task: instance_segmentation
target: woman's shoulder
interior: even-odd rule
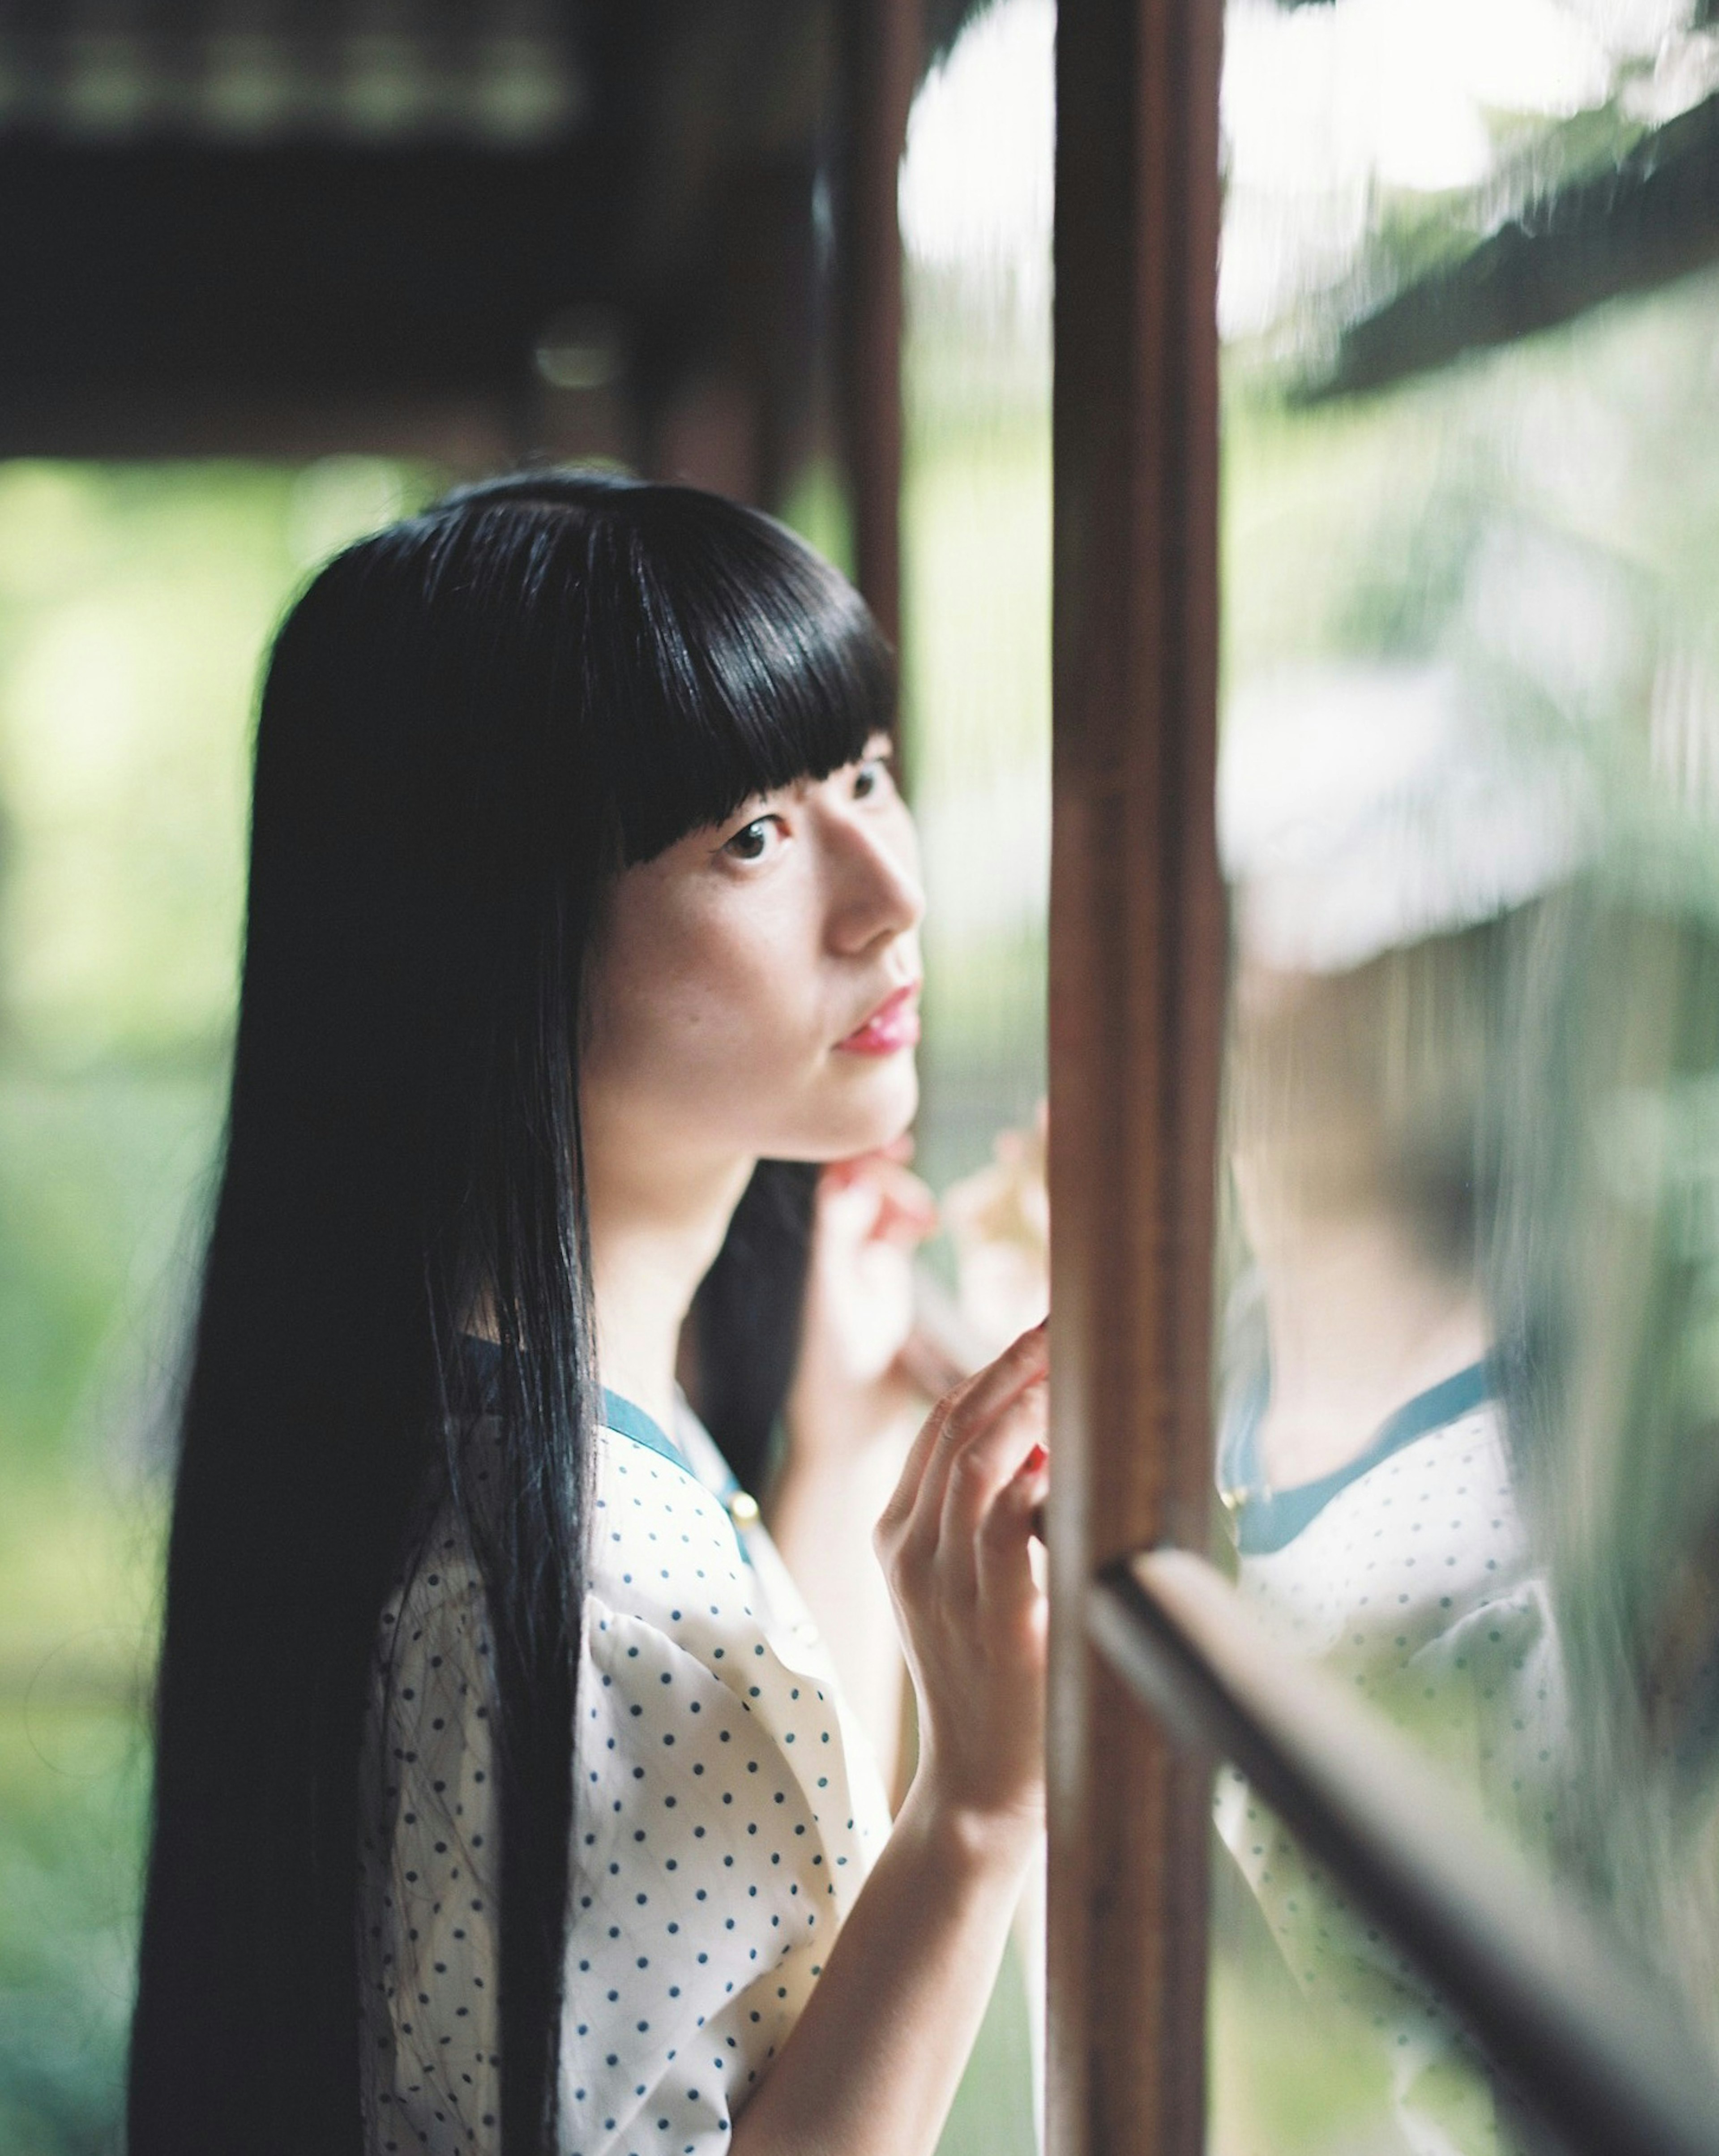
[[[858,1838],[852,1854],[868,1858],[887,1829],[887,1809],[864,1738],[843,1707],[834,1669],[797,1596],[768,1576],[781,1567],[760,1525],[739,1530],[721,1496],[688,1469],[616,1430],[600,1435],[593,1481],[593,1548],[585,1623],[588,1703],[623,1722],[615,1748],[625,1752],[641,1724],[647,1749],[657,1753],[685,1745],[695,1733],[721,1748],[732,1743],[761,1748],[759,1773],[783,1770],[821,1828]],[[835,1869],[848,1869],[846,1846]]]
[[[588,1481],[586,1584],[602,1599],[649,1621],[676,1622],[687,1599],[751,1617],[752,1564],[722,1496],[696,1475],[682,1450],[637,1413],[608,1394],[603,1419],[593,1433]],[[470,1424],[460,1449],[457,1480],[440,1464],[425,1480],[381,1614],[377,1645],[385,1661],[397,1664],[405,1649],[441,1646],[451,1634],[487,1647],[486,1594],[480,1551],[486,1546],[499,1424],[485,1415]]]
[[[727,1507],[720,1495],[695,1474],[687,1457],[665,1439],[658,1445],[607,1423],[596,1435],[591,1482],[590,1587],[605,1599],[658,1623],[680,1624],[688,1604],[751,1617],[754,1612],[752,1568]]]

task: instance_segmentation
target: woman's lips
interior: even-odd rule
[[[854,1032],[837,1045],[841,1050],[865,1055],[886,1056],[915,1046],[921,1034],[917,1005],[921,985],[915,982],[889,996]]]

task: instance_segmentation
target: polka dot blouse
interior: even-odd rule
[[[578,1698],[571,1922],[560,2064],[561,2142],[567,2156],[713,2156],[791,2030],[889,1825],[883,1790],[864,1738],[841,1708],[831,1666],[779,1558],[711,1442],[689,1413],[670,1439],[634,1408],[610,1398],[595,1450],[593,1528]],[[495,2150],[499,2142],[495,1783],[488,1719],[490,1645],[479,1582],[451,1534],[433,1534],[428,1558],[384,1610],[367,1736],[364,1786],[375,1794],[363,1842],[361,1930],[365,2107],[370,2152]]]

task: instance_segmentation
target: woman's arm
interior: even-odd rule
[[[905,1672],[886,1583],[873,1544],[873,1532],[896,1484],[930,1399],[902,1375],[899,1357],[913,1324],[912,1253],[936,1224],[931,1195],[899,1158],[876,1153],[824,1170],[818,1193],[800,1359],[785,1413],[788,1454],[766,1501],[767,1522],[834,1660],[846,1701],[872,1741],[888,1788],[895,1789]]]
[[[815,1453],[800,1445],[791,1450],[770,1495],[766,1521],[834,1664],[844,1700],[870,1738],[886,1790],[895,1791],[904,1702],[905,1671],[885,1583],[872,1546],[872,1532],[895,1484],[919,1418],[916,1403],[868,1442],[846,1449],[835,1445]]]
[[[935,2148],[991,1995],[1032,1848],[1017,1835],[995,1835],[918,1798],[915,1784],[885,1850],[843,1929],[827,1968],[768,2079],[735,2123],[731,2156],[928,2156]]]
[[[1045,1607],[1029,1559],[1031,1521],[1045,1493],[1044,1419],[1045,1336],[1037,1330],[939,1404],[921,1433],[877,1531],[919,1700],[921,1738],[920,1768],[889,1845],[844,1925],[818,1984],[769,2076],[735,2123],[732,2156],[931,2156],[990,1994],[1013,1907],[1042,1828]]]

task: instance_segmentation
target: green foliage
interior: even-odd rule
[[[0,2144],[13,2156],[107,2156],[118,2150],[126,2035],[132,1986],[138,1859],[147,1784],[146,1753],[141,1722],[121,1706],[31,1697],[0,1702]]]

